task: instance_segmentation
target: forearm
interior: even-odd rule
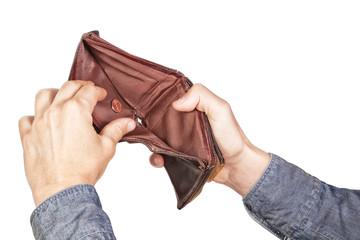
[[[243,200],[245,206],[250,215],[260,224],[280,238],[287,237],[291,239],[357,239],[360,234],[359,221],[360,223],[360,191],[341,189],[329,185],[308,174],[301,169],[294,165],[289,163],[277,156],[272,154],[270,162],[261,176]]]
[[[94,187],[88,184],[81,184],[70,187],[59,192],[47,199],[36,208],[31,217],[31,223],[34,235],[36,239],[116,239],[113,232],[110,220],[107,215],[103,210],[98,196]]]

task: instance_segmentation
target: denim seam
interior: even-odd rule
[[[268,174],[272,169],[275,164],[274,158],[277,156],[271,153],[270,154],[270,160],[268,165],[266,169],[262,175],[256,183],[248,193],[243,199],[244,202],[247,202],[252,203],[252,197],[256,191],[260,186],[261,184],[264,180]]]
[[[263,218],[261,218],[257,215],[248,209],[245,204],[245,208],[248,213],[250,216],[250,217],[254,219],[255,221],[256,222],[263,227],[268,231],[277,237],[281,239],[282,239],[286,236],[283,233],[274,228]]]
[[[96,194],[96,192],[92,185],[90,184],[78,184],[62,190],[61,191],[56,193],[48,198],[39,205],[33,212],[30,219],[31,226],[33,222],[33,218],[40,213],[40,212],[43,208],[47,207],[56,200],[63,197],[67,196],[75,192],[83,191],[86,190],[88,191]]]
[[[305,226],[303,222],[307,221],[309,216],[313,210],[320,198],[319,198],[321,191],[321,184],[319,180],[315,178],[313,184],[313,185],[306,200],[302,206],[300,207],[298,212],[292,221],[286,226],[284,230],[288,235],[291,239],[292,238],[299,236],[304,230],[303,226]]]
[[[257,203],[253,201],[253,196],[257,194],[258,189],[264,181],[269,173],[269,172],[273,170],[277,163],[276,159],[277,155],[270,153],[270,160],[268,165],[266,169],[255,185],[252,188],[247,195],[243,198],[243,202],[248,213],[256,222],[262,226],[267,230],[276,236],[280,238],[284,238],[284,234],[279,231],[269,224],[265,219],[261,218],[256,214],[249,209],[248,209],[247,205],[253,205],[251,209],[257,209],[258,207]]]

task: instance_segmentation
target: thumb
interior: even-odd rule
[[[105,136],[111,139],[115,146],[125,134],[135,129],[136,125],[135,121],[133,119],[127,118],[120,118],[115,120],[114,120],[105,126],[100,133],[101,136]]]

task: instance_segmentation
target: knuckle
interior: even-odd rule
[[[84,97],[75,97],[73,100],[74,107],[79,108],[77,107],[85,108],[89,106],[89,104],[90,104],[88,99]]]
[[[65,109],[66,112],[70,112],[77,111],[81,110],[85,105],[85,100],[81,98],[75,98],[69,101],[64,105]]]
[[[74,100],[80,104],[82,106],[88,106],[92,101],[96,99],[97,94],[97,90],[95,86],[89,85],[85,85],[84,87],[83,85],[74,98]]]
[[[195,83],[197,84],[194,84],[192,88],[195,90],[200,91],[204,89],[206,87],[200,83]]]
[[[203,95],[207,93],[207,91],[209,91],[203,84],[199,83],[198,83],[193,86],[193,90],[192,91],[198,95]]]
[[[232,112],[231,105],[226,101],[221,99],[220,104],[220,109],[225,113],[230,113]]]
[[[60,110],[59,106],[51,106],[44,112],[43,117],[47,119],[58,118]]]
[[[221,98],[218,99],[220,99],[219,103],[221,107],[222,108],[226,110],[231,110],[231,107],[229,103],[225,100]]]
[[[75,81],[68,81],[63,84],[61,88],[77,88],[80,84],[81,83],[77,80],[73,80]]]
[[[96,93],[96,87],[92,85],[85,85],[81,88],[80,92],[81,90],[84,94],[88,95],[86,94],[92,94]]]
[[[106,148],[106,151],[110,151],[113,147],[114,145],[114,141],[109,137],[105,138],[103,140],[103,146],[105,150]],[[104,153],[106,153],[105,151]]]
[[[91,86],[95,84],[94,83],[90,81],[84,80],[69,80],[71,81],[66,81],[63,85],[63,87],[72,87],[77,88],[81,86],[87,85]]]
[[[18,125],[20,132],[22,129],[26,129],[24,128],[28,129],[30,127],[27,125],[32,124],[34,116],[22,116],[18,121]]]
[[[19,128],[20,127],[24,124],[23,123],[27,117],[26,116],[22,116],[18,121]]]
[[[220,98],[222,106],[225,108],[230,108],[230,104],[225,100]]]
[[[75,96],[74,99],[77,99],[77,101],[84,103],[88,102],[86,101],[81,101],[81,99],[87,99],[89,100],[93,98],[96,94],[96,87],[91,85],[83,85],[78,91]]]
[[[111,142],[110,140],[107,146],[106,151],[104,151],[105,155],[104,153],[105,158],[108,158],[106,159],[110,158],[115,155],[116,147],[115,143],[111,140]]]
[[[50,91],[49,89],[43,89],[39,90],[36,94],[35,98],[37,101],[48,95]]]
[[[89,94],[93,92],[94,92],[95,87],[90,85],[84,85],[84,87],[83,85],[79,91],[83,94]]]
[[[76,81],[65,81],[67,82],[63,83],[62,88],[74,85],[76,85]]]

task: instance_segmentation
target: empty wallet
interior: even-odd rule
[[[177,208],[181,209],[196,197],[201,191],[206,181],[211,181],[221,169],[224,164],[224,160],[213,135],[207,116],[200,111],[182,112],[176,111],[172,106],[172,102],[184,95],[192,85],[191,81],[180,72],[132,55],[116,47],[99,37],[99,31],[92,31],[82,35],[80,42],[78,46],[70,73],[69,80],[88,80],[107,90],[107,95],[105,99],[97,103],[93,112],[93,121],[95,129],[99,132],[107,124],[113,120],[123,117],[133,118],[137,123],[136,128],[124,136],[121,141],[144,143],[151,151],[162,155],[165,161],[165,167],[177,195]]]

